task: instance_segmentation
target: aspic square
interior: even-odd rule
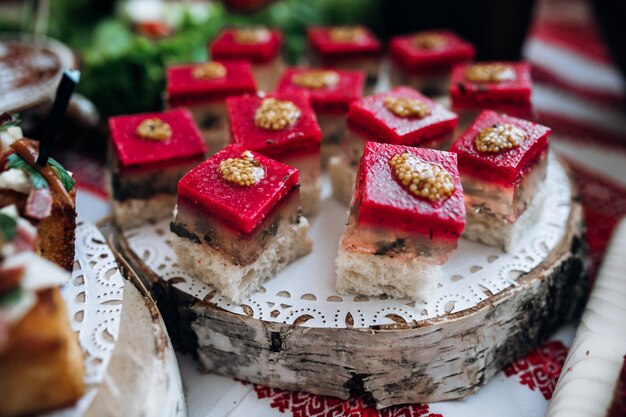
[[[220,61],[225,60],[243,60],[251,63],[253,72],[258,88],[263,91],[272,91],[285,65],[281,53],[283,38],[282,32],[277,29],[272,29],[260,26],[249,27],[229,28],[224,30],[209,44],[209,53],[212,59]]]
[[[347,205],[350,201],[356,176],[356,170],[367,141],[422,147],[445,149],[449,144],[458,119],[456,115],[413,89],[406,87],[398,87],[390,91],[365,97],[352,103],[348,112],[346,132],[340,144],[341,156],[332,158],[328,165],[333,187],[333,195],[341,202]]]
[[[117,223],[123,227],[132,227],[147,221],[170,217],[176,202],[177,181],[191,169],[204,160],[207,149],[190,112],[184,108],[163,112],[113,117],[108,120],[111,133],[112,149],[110,160],[111,170],[111,190],[113,198],[113,212]]]
[[[490,111],[484,111],[472,125],[454,144],[450,150],[458,155],[459,169],[464,190],[467,210],[467,227],[465,233],[467,238],[507,249],[521,232],[531,223],[540,210],[545,194],[541,188],[545,180],[549,146],[548,140],[550,129],[539,124]]]
[[[370,295],[386,294],[396,297],[422,298],[435,287],[441,273],[441,266],[456,247],[465,224],[465,207],[463,199],[463,191],[458,173],[456,155],[448,152],[397,145],[368,142],[359,166],[357,183],[347,228],[341,239],[336,265],[337,281],[336,286],[338,291]]]
[[[329,69],[314,69],[299,67],[291,67],[284,72],[277,89],[278,93],[293,91],[303,91],[308,93],[311,104],[316,114],[318,122],[322,132],[321,152],[322,156],[322,167],[326,166],[328,160],[331,156],[338,155],[340,151],[339,146],[340,140],[344,134],[346,125],[346,116],[351,103],[361,98],[364,86],[365,76],[362,71],[335,70]]]
[[[168,108],[185,107],[190,110],[201,132],[211,156],[222,149],[228,144],[229,134],[225,99],[230,96],[256,93],[256,85],[254,80],[250,63],[243,61],[211,61],[203,63],[182,65],[168,67],[166,73],[166,89],[167,95],[166,99]]]
[[[263,281],[272,277],[294,260],[312,251],[312,241],[307,237],[308,221],[301,215],[298,170],[236,145],[230,145],[185,175],[178,184],[178,200],[175,218],[170,228],[177,236],[173,237],[173,244],[181,264],[197,277],[213,285],[225,296],[234,301],[239,301],[257,289]]]
[[[250,95],[228,98],[227,103],[232,139],[234,143],[298,169],[301,184],[302,204],[305,215],[315,214],[319,210],[320,192],[320,161],[321,131],[306,93],[293,91],[266,95]]]

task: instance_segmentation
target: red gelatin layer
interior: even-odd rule
[[[522,178],[528,168],[545,156],[548,145],[549,128],[535,123],[491,111],[484,111],[453,145],[450,150],[458,155],[460,172],[480,179],[508,186],[513,185]],[[503,123],[510,124],[523,130],[526,136],[519,146],[499,153],[483,153],[478,151],[474,142],[477,135],[484,129]]]
[[[235,145],[230,145],[189,172],[178,182],[178,204],[191,207],[206,215],[220,219],[225,225],[243,233],[252,233],[274,207],[292,190],[298,186],[298,171],[294,168],[278,162],[253,152],[254,159],[260,163],[265,171],[265,177],[254,185],[246,186],[227,181],[221,174],[220,163],[229,158],[242,158],[242,153],[248,149]]]
[[[228,98],[226,102],[233,143],[275,159],[280,159],[289,156],[319,152],[321,140],[321,131],[318,125],[317,120],[306,93],[294,91],[267,95],[262,97],[255,95],[248,95]],[[289,101],[293,103],[299,108],[301,115],[292,125],[280,130],[269,130],[258,127],[255,123],[255,113],[264,98],[271,97],[284,101]]]
[[[203,64],[193,64],[168,67],[166,76],[168,101],[170,107],[175,107],[217,101],[233,95],[252,94],[256,93],[256,85],[252,73],[251,65],[247,62],[241,61],[224,61],[220,62],[226,70],[225,76],[217,78],[196,78],[193,74],[194,69]]]
[[[315,53],[324,59],[331,58],[344,58],[348,55],[353,57],[358,56],[379,56],[382,52],[382,45],[373,33],[364,27],[359,28],[365,32],[363,38],[355,42],[351,41],[341,42],[333,40],[330,34],[333,27],[311,27],[307,33],[309,45]]]
[[[453,32],[444,30],[437,30],[393,37],[390,42],[390,55],[394,62],[403,68],[408,72],[426,72],[438,70],[449,70],[455,64],[471,61],[475,55],[475,48],[471,43],[467,42],[459,37]],[[416,40],[416,36],[432,36],[437,37],[442,44],[427,48],[421,47]]]
[[[467,108],[468,107],[478,107],[495,103],[510,103],[519,104],[530,103],[532,87],[530,68],[529,64],[522,62],[515,63],[511,62],[493,63],[494,64],[503,64],[510,67],[513,71],[515,75],[513,79],[496,82],[472,82],[466,78],[466,71],[471,64],[462,64],[454,67],[451,78],[450,93],[452,99],[453,107]],[[482,64],[491,64],[489,63],[479,63]]]
[[[354,201],[358,224],[362,224],[418,233],[435,238],[456,240],[460,236],[465,224],[465,209],[463,192],[457,168],[457,158],[453,153],[423,148],[368,142],[359,166]],[[396,179],[389,162],[395,156],[406,152],[412,154],[424,162],[438,165],[446,170],[453,178],[455,188],[453,193],[445,200],[432,201],[415,196]]]
[[[331,113],[340,114],[347,113],[350,103],[358,99],[362,96],[365,82],[365,74],[360,71],[334,70],[328,70],[335,72],[339,77],[337,83],[331,86],[319,88],[308,88],[297,84],[293,82],[294,75],[305,73],[312,70],[307,68],[288,68],[283,74],[277,88],[278,93],[293,91],[301,91],[308,92],[311,104],[314,110],[319,113]]]
[[[268,31],[270,35],[267,40],[255,43],[240,43],[236,41],[235,31],[238,29],[226,29],[219,34],[210,45],[210,54],[213,60],[243,59],[255,63],[266,63],[274,59],[279,55],[283,39],[282,33],[278,30],[272,29]]]
[[[449,134],[454,130],[458,122],[458,116],[409,87],[398,87],[388,92],[365,97],[351,104],[348,115],[348,125],[370,140],[396,144],[417,146],[431,138]],[[430,109],[430,114],[422,118],[412,117],[400,117],[385,106],[385,98],[390,97],[418,99]]]
[[[190,112],[185,109],[177,109],[158,113],[149,113],[109,118],[109,126],[115,154],[122,168],[156,167],[158,165],[187,162],[202,157],[207,151],[206,146]],[[162,141],[146,139],[138,136],[136,132],[138,127],[144,120],[154,118],[159,119],[168,124],[171,130],[171,138]]]

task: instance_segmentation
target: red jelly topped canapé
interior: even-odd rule
[[[338,26],[336,27],[315,27],[309,28],[307,36],[310,45],[313,51],[322,58],[340,58],[364,56],[379,56],[382,52],[382,45],[373,33],[366,28],[361,26]]]
[[[449,70],[455,64],[471,61],[475,55],[475,49],[472,44],[462,39],[453,32],[445,30],[427,31],[412,34],[393,37],[390,42],[390,56],[396,64],[404,68],[407,72],[422,73],[432,71]]]
[[[115,154],[122,170],[136,168],[150,168],[188,162],[198,159],[203,159],[207,149],[199,131],[193,120],[191,113],[185,109],[175,109],[170,111],[123,116],[109,118],[109,126]]]
[[[246,234],[252,233],[274,207],[298,185],[298,173],[296,169],[236,145],[230,145],[189,172],[178,182],[178,204],[198,210],[201,214],[217,218],[229,227]]]
[[[210,45],[210,52],[212,59],[218,60],[239,59],[249,60],[253,63],[266,63],[274,59],[279,55],[283,39],[282,33],[279,30],[260,27],[251,27],[249,28],[230,28],[222,31]]]
[[[347,113],[350,103],[362,97],[365,81],[365,74],[360,71],[355,71],[328,69],[314,69],[293,67],[285,70],[277,88],[278,93],[293,91],[303,91],[308,92],[313,109],[319,113],[330,113],[343,114]]]
[[[423,148],[368,142],[359,166],[354,202],[358,224],[382,227],[388,229],[419,233],[437,239],[458,239],[465,225],[465,208],[462,187],[458,175],[456,154]],[[446,190],[441,192],[440,198],[432,198],[432,192],[425,192],[423,196],[418,196],[417,191],[403,183],[398,174],[398,164],[391,164],[394,157],[410,157],[408,165],[417,171],[422,164],[437,176],[442,174],[446,177],[443,186],[447,185]]]
[[[484,104],[499,103],[505,103],[521,105],[530,103],[532,87],[530,68],[526,62],[482,62],[471,64],[463,64],[455,66],[452,73],[450,92],[454,107],[479,107]]]
[[[351,104],[348,115],[348,125],[369,140],[389,143],[415,146],[428,140],[452,133],[458,122],[458,116],[414,90],[407,87],[398,87],[390,91],[365,97]]]
[[[228,96],[246,94],[255,94],[256,86],[252,73],[251,65],[244,61],[212,61],[204,63],[167,67],[167,92],[169,106],[174,107],[205,103],[223,100]]]
[[[453,145],[450,150],[458,155],[460,172],[474,177],[483,180],[509,186],[515,185],[533,165],[544,158],[548,147],[549,128],[535,123],[491,111],[483,111],[471,126]]]
[[[321,140],[321,131],[306,93],[293,91],[262,96],[254,95],[248,95],[237,97],[231,97],[227,99],[227,107],[233,142],[272,158],[279,159],[285,156],[319,152]]]

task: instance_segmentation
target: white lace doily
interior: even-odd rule
[[[74,407],[48,414],[51,417],[73,417],[82,415],[89,407],[97,392],[97,385],[103,381],[117,339],[121,317],[124,281],[118,269],[116,261],[103,236],[95,226],[78,219],[76,233],[76,249],[74,269],[70,280],[62,289],[62,294],[66,304],[71,327],[78,334],[79,342],[84,353],[86,393]]]
[[[547,196],[542,213],[534,225],[528,228],[511,253],[505,253],[499,249],[460,239],[458,247],[443,267],[443,280],[426,303],[385,297],[345,296],[335,292],[334,263],[340,236],[345,228],[347,209],[332,199],[328,179],[324,177],[321,212],[311,222],[311,234],[314,244],[313,253],[288,266],[282,273],[265,283],[261,289],[241,304],[231,304],[209,285],[192,277],[176,264],[177,256],[169,245],[169,221],[128,230],[126,235],[130,248],[148,267],[165,280],[178,279],[174,286],[202,300],[209,301],[230,312],[251,316],[265,321],[292,324],[296,319],[300,325],[308,327],[364,327],[401,322],[411,323],[465,310],[517,283],[517,278],[537,266],[563,237],[571,207],[571,194],[568,177],[556,159],[550,157],[546,182]]]

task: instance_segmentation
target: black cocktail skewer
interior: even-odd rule
[[[80,75],[80,71],[76,70],[65,70],[57,90],[53,105],[48,117],[40,143],[39,155],[36,162],[40,166],[46,166],[49,157],[52,151],[54,143],[67,109],[71,97],[75,88],[79,81]]]

